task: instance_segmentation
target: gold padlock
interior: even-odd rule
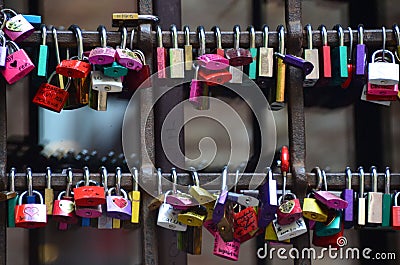
[[[310,198],[311,194],[308,194],[307,198],[304,198],[303,205],[303,216],[308,219],[311,220],[318,222],[326,222],[328,217],[328,208],[324,205],[323,204],[318,202],[315,198]],[[321,171],[317,171],[318,183],[317,187],[315,191],[317,191],[321,190],[323,183],[323,177],[321,173]]]
[[[157,187],[158,193],[157,197],[153,198],[148,206],[148,209],[151,211],[157,210],[160,207],[164,200],[165,195],[163,194],[162,189],[162,173],[161,168],[158,168],[157,171]]]
[[[200,187],[200,184],[197,172],[192,166],[190,169],[193,178],[194,184],[194,185],[190,187],[189,192],[190,195],[194,198],[201,204],[205,204],[216,200],[216,197],[209,192],[203,188]]]
[[[273,226],[273,225],[272,221],[271,224],[270,222],[266,228],[265,233],[265,241],[275,242],[279,242],[277,236],[277,235]],[[284,243],[290,243],[290,239],[286,239],[288,240],[281,241]]]
[[[234,240],[234,220],[232,203],[228,202],[225,204],[224,215],[223,217],[217,225],[218,231],[222,239],[226,242],[230,242]]]
[[[178,221],[189,226],[202,226],[205,219],[207,215],[207,209],[203,206],[197,206],[199,207],[194,207],[189,210],[186,211],[179,214],[178,215]]]
[[[132,170],[133,172],[133,192],[132,190],[129,194],[129,197],[131,201],[132,211],[131,219],[131,223],[139,223],[140,205],[140,192],[138,188],[138,179],[139,175],[138,170],[135,166]]]

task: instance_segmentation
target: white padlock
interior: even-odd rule
[[[123,87],[122,81],[122,77],[113,77],[105,76],[102,71],[92,71],[91,74],[92,89],[102,92],[121,92]]]
[[[373,53],[372,57],[372,61],[369,65],[368,70],[368,77],[369,83],[377,85],[394,85],[398,84],[399,80],[399,65],[395,63],[395,59],[393,53],[388,50],[378,50]],[[376,58],[375,57],[378,53],[382,53],[382,57]],[[391,58],[392,62],[387,62],[388,58]],[[379,59],[382,60],[378,62]]]
[[[279,241],[282,241],[299,236],[307,232],[307,228],[303,218],[301,216],[301,218],[292,223],[288,225],[279,225],[277,219],[273,220],[273,225]]]
[[[178,214],[182,211],[177,209],[176,209],[171,205],[166,203],[166,198],[170,192],[170,191],[165,194],[165,195],[163,204],[160,206],[157,220],[157,224],[158,226],[172,230],[179,231],[186,231],[187,229],[187,225],[182,223],[178,221]]]

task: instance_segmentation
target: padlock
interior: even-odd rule
[[[223,85],[228,82],[232,80],[233,76],[231,72],[226,69],[216,71],[214,70],[208,70],[204,68],[200,67],[198,74],[198,77],[200,81],[204,82],[209,86]]]
[[[77,216],[82,217],[82,226],[90,226],[90,219],[92,219],[99,218],[102,214],[102,205],[90,206],[80,206],[76,205],[76,200],[75,203],[75,212]]]
[[[395,63],[394,55],[391,51],[387,50],[381,50],[383,49],[375,51],[372,55],[372,60],[368,67],[368,82],[372,84],[379,85],[394,85],[398,84],[399,80],[399,65]],[[382,57],[376,58],[376,54],[382,53]],[[391,58],[391,63],[386,59]],[[379,59],[382,61],[376,61]]]
[[[104,65],[111,64],[115,59],[115,55],[116,51],[115,49],[111,47],[107,47],[107,34],[106,29],[104,25],[99,25],[97,29],[98,32],[100,36],[100,43],[101,43],[100,47],[97,47],[91,50],[88,59],[89,62],[94,65]]]
[[[13,166],[10,170],[9,178],[10,180],[10,197],[12,197],[7,200],[7,210],[8,218],[7,223],[8,227],[15,227],[15,207],[17,204],[19,197],[19,196],[15,190],[15,172],[16,170]],[[13,193],[15,193],[15,197],[14,195]]]
[[[101,216],[98,217],[97,228],[100,229],[112,229],[113,227],[113,218],[107,216],[107,206],[108,205],[104,204],[102,206],[102,212]],[[108,192],[108,173],[106,167],[102,166],[100,169],[100,173],[101,177],[102,185],[104,187],[105,193],[106,195]]]
[[[169,60],[170,78],[184,78],[184,69],[185,65],[184,56],[184,49],[178,47],[178,39],[177,28],[175,24],[172,24],[170,28],[172,41],[172,48],[169,49]]]
[[[216,232],[214,236],[214,245],[213,254],[219,257],[220,257],[233,261],[237,261],[239,258],[240,243],[237,239],[233,239],[233,241],[229,242],[224,241],[219,233],[220,232]]]
[[[346,167],[346,184],[347,188],[343,190],[341,194],[341,198],[348,202],[348,206],[343,211],[343,222],[346,229],[350,229],[353,225],[354,219],[353,209],[354,211],[354,192],[352,189],[352,175],[351,171],[349,167]]]
[[[359,175],[359,181],[360,185],[357,203],[358,210],[357,213],[357,224],[360,226],[364,226],[366,223],[366,199],[364,193],[364,172],[363,167],[360,166],[358,169]]]
[[[303,84],[304,87],[311,87],[315,85],[319,78],[319,54],[318,49],[313,49],[313,40],[312,29],[311,24],[307,24],[305,27],[307,34],[307,39],[308,45],[307,49],[304,49],[304,59],[312,63],[314,67],[312,71],[307,75],[305,77]]]
[[[228,68],[229,66],[229,60],[224,57],[220,55],[216,54],[203,54],[197,58],[198,60],[198,64],[209,71],[209,72],[214,71],[220,71]]]
[[[121,48],[117,48],[116,50],[115,57],[116,62],[123,67],[133,70],[137,71],[141,69],[143,65],[141,61],[136,54],[132,51],[126,48],[127,38],[127,31],[126,27],[122,27],[121,29],[122,39],[121,44]],[[118,75],[121,76],[123,75]]]
[[[57,65],[56,70],[57,73],[68,77],[80,79],[87,78],[91,71],[91,66],[89,62],[87,62],[83,55],[83,41],[82,32],[79,26],[73,24],[69,28],[69,30],[74,31],[77,41],[78,48],[78,52],[77,57],[73,57],[69,59],[61,61],[61,63]]]
[[[367,68],[367,48],[365,44],[364,43],[364,28],[362,24],[358,25],[358,44],[356,45],[355,66],[355,75],[358,76],[365,76]]]
[[[381,85],[373,84],[369,82],[367,82],[367,100],[386,100],[391,97],[396,96],[397,96],[398,92],[398,84],[392,85]]]
[[[44,204],[42,195],[37,191],[33,190],[32,179],[32,172],[30,168],[27,168],[27,182],[28,190],[24,192],[19,196],[18,203],[15,207],[15,226],[25,228],[38,228],[46,226],[47,222],[46,205]],[[23,205],[23,197],[27,194],[27,203]],[[40,203],[36,203],[36,197],[39,197]]]
[[[302,217],[302,211],[299,199],[296,198],[295,194],[291,193],[286,193],[280,197],[278,203],[279,203],[279,207],[277,213],[277,217],[278,221],[277,222],[281,225],[288,225],[294,222]],[[287,197],[291,197],[291,199],[286,199]]]
[[[256,198],[248,195],[240,194],[233,192],[228,192],[228,196],[227,199],[240,205],[247,207],[255,207],[259,206],[259,200]]]
[[[276,213],[278,209],[277,186],[276,180],[273,178],[273,174],[271,168],[267,167],[267,177],[266,181],[260,188],[260,193],[259,191],[261,204],[258,210],[258,225],[260,228],[264,228],[268,226],[272,221],[275,217]]]
[[[7,52],[6,39],[2,33],[0,36],[1,43],[0,50],[0,67],[4,67],[6,64]]]
[[[398,59],[398,58],[400,54],[400,29],[399,27],[395,22],[392,27],[393,33],[395,35],[396,45],[396,49],[395,51],[397,59]]]
[[[339,46],[336,47],[332,49],[331,57],[332,63],[332,75],[331,84],[332,86],[336,86],[340,85],[346,80],[348,76],[347,59],[347,46],[344,45],[344,34],[342,26],[338,24],[333,28],[337,31],[339,40]]]
[[[314,198],[308,197],[312,194],[309,194],[307,198],[304,198],[303,207],[303,217],[313,221],[320,222],[326,222],[328,217],[328,210],[326,206],[320,203]]]
[[[335,234],[339,233],[342,228],[342,215],[341,211],[337,210],[331,209],[329,214],[328,219],[325,223],[318,222],[316,223],[314,233],[318,236],[331,236]]]
[[[101,71],[95,70],[95,67],[93,67],[93,71],[91,73],[91,85],[92,89],[102,92],[106,92],[110,93],[115,92],[121,92],[123,87],[122,83],[122,79],[119,75],[119,77],[111,77],[107,76]]]
[[[227,202],[224,206],[224,213],[221,219],[217,224],[218,233],[226,243],[227,242],[233,241],[234,237],[234,223],[233,206],[231,202]]]
[[[178,231],[177,234],[177,248],[180,250],[192,255],[201,255],[202,243],[202,226],[188,226],[186,231]]]
[[[89,95],[89,101],[88,106],[92,109],[98,111],[106,111],[107,109],[107,99],[108,97],[107,92],[95,90],[91,87],[90,86]]]
[[[167,55],[166,50],[163,46],[162,32],[161,27],[157,25],[156,31],[157,35],[157,41],[158,45],[156,50],[157,58],[157,74],[158,78],[166,78],[166,57]]]
[[[317,174],[322,174],[324,183],[325,183],[325,189],[323,192],[322,190],[316,191],[313,192],[315,199],[316,199],[320,202],[325,205],[329,208],[340,210],[345,209],[348,207],[348,202],[326,190],[327,189],[326,180],[326,175],[324,170],[319,170],[321,169],[317,167],[315,168],[311,171]],[[318,172],[321,171],[321,173]]]
[[[40,15],[24,14],[23,13],[23,17],[36,29],[40,29],[41,23],[42,25],[42,20]]]
[[[383,194],[382,201],[382,227],[390,227],[391,212],[392,202],[392,198],[390,190],[391,180],[390,172],[390,168],[386,166],[385,173],[385,193]]]
[[[54,192],[51,186],[51,180],[52,178],[51,173],[51,169],[52,168],[48,167],[46,169],[46,180],[45,197],[45,202],[47,211],[47,215],[52,215],[53,209],[54,196]]]
[[[253,58],[249,50],[241,48],[240,47],[240,27],[239,25],[235,25],[233,29],[234,35],[234,48],[228,49],[226,50],[225,55],[228,60],[229,60],[229,64],[232,66],[242,66],[251,64],[253,62]]]
[[[378,192],[378,176],[376,167],[372,166],[371,169],[372,187],[372,191],[368,192],[368,196],[367,200],[368,200],[367,222],[370,224],[382,224],[382,200],[383,194],[382,192]]]
[[[178,221],[178,216],[181,211],[175,208],[171,205],[167,203],[165,199],[167,198],[170,191],[169,191],[165,194],[165,198],[164,201],[160,206],[157,220],[157,224],[158,226],[172,230],[179,231],[186,231],[187,227],[187,225],[183,224]]]
[[[392,207],[392,226],[394,230],[400,230],[400,206],[398,206],[398,197],[400,193],[400,192],[397,192],[394,196],[394,204]]]
[[[222,183],[220,192],[218,197],[215,203],[213,212],[212,219],[215,224],[219,223],[222,218],[223,218],[225,211],[225,205],[227,201],[228,188],[227,187],[226,181],[227,181],[228,168],[226,165],[223,169],[221,179],[222,177]]]
[[[131,223],[139,223],[140,209],[140,198],[141,196],[138,185],[139,178],[139,174],[138,170],[136,167],[132,168],[133,174],[132,173],[133,183],[133,189],[129,194],[129,198],[131,201]]]
[[[200,187],[200,184],[198,174],[195,168],[191,167],[190,170],[193,179],[194,185],[190,186],[188,193],[201,205],[215,201],[216,198],[209,192],[205,189]]]
[[[273,220],[272,223],[278,239],[278,241],[282,241],[290,239],[301,235],[307,232],[307,228],[303,218],[302,217],[297,220],[287,225],[281,225],[279,224],[277,219]]]
[[[206,203],[203,205],[206,207],[207,211],[207,216],[205,220],[206,221],[210,221],[210,220],[212,221],[214,209],[215,202],[213,201]]]
[[[249,65],[249,70],[248,75],[250,79],[256,79],[257,73],[257,57],[258,57],[257,53],[257,49],[255,43],[256,36],[255,34],[254,25],[253,27],[252,25],[248,27],[249,35],[249,50],[253,59],[253,60]]]
[[[283,59],[277,56],[276,63],[276,86],[275,90],[271,93],[272,95],[270,100],[270,104],[271,110],[278,110],[282,109],[285,105],[285,93],[286,71],[286,64],[283,63]],[[279,25],[277,28],[279,44],[278,52],[281,54],[285,54],[285,29],[283,25]]]
[[[159,208],[165,199],[165,197],[162,191],[162,178],[163,180],[161,168],[158,168],[157,171],[157,197],[153,198],[148,207],[150,211],[153,211]]]
[[[55,77],[56,73],[55,70],[50,76],[46,83],[42,83],[38,89],[32,101],[34,103],[46,109],[60,113],[67,101],[69,96],[67,89],[69,89],[71,83],[71,79],[69,78],[65,88],[63,89],[51,84],[51,80]]]
[[[143,53],[139,50],[134,50],[141,59],[143,64],[142,68],[138,71],[129,70],[127,76],[125,76],[123,81],[124,87],[126,87],[128,91],[129,97],[130,98],[134,91],[138,88],[151,88],[152,86],[152,82],[150,66],[146,64],[146,59]],[[131,43],[133,42],[131,39]]]
[[[0,73],[3,75],[7,82],[10,85],[16,82],[24,77],[30,73],[35,67],[31,60],[27,54],[24,50],[19,48],[15,42],[11,41],[6,41],[6,45],[8,45],[8,54],[6,59],[5,68],[0,69]]]
[[[167,204],[171,205],[175,208],[181,210],[185,210],[192,206],[196,205],[196,203],[192,197],[191,195],[178,191],[176,187],[177,185],[177,176],[176,169],[172,167],[171,171],[171,175],[173,184],[173,187],[172,194],[167,196],[166,197],[165,199]]]
[[[348,77],[345,79],[341,85],[341,88],[345,88],[344,89],[349,87],[353,80],[353,76],[355,69],[355,68],[353,64],[353,32],[351,28],[352,27],[348,27],[349,35],[349,43],[347,59],[347,65]]]
[[[223,57],[225,56],[225,52],[223,48],[222,47],[222,37],[220,29],[218,26],[213,26],[211,30],[214,32],[215,36],[215,40],[216,47],[215,54],[217,54]]]
[[[0,194],[0,202],[11,200],[18,196],[15,190],[15,168],[11,168],[10,175],[9,174],[10,182],[10,191],[1,191]]]
[[[112,64],[103,66],[102,67],[104,75],[110,77],[121,77],[126,76],[128,72],[128,68],[125,67],[121,65],[117,62],[113,62]]]
[[[185,65],[185,70],[189,71],[192,69],[193,57],[193,49],[191,44],[190,43],[190,29],[188,25],[185,25],[183,28],[185,39],[184,51]]]
[[[47,75],[47,71],[48,51],[48,47],[46,44],[47,34],[47,30],[46,25],[42,25],[41,27],[42,39],[42,43],[39,47],[38,66],[37,65],[38,70],[37,75],[39,76],[43,76],[43,77]]]
[[[268,48],[269,33],[269,29],[267,25],[263,25],[263,46],[259,48],[258,69],[258,76],[263,77],[273,77],[274,67],[274,49],[272,48]]]
[[[64,224],[74,224],[78,223],[78,219],[75,213],[75,203],[73,202],[73,198],[70,193],[72,186],[72,180],[73,176],[71,168],[67,168],[67,185],[66,190],[59,193],[57,200],[54,201],[53,214],[52,219],[57,222]]]
[[[76,206],[95,206],[100,205],[106,203],[104,187],[100,187],[96,181],[90,180],[89,168],[85,166],[83,170],[84,170],[84,180],[79,181],[74,189],[74,198]],[[90,186],[91,183],[97,186]],[[84,186],[79,187],[82,183]]]
[[[279,241],[276,233],[274,227],[272,220],[267,226],[265,230],[265,235],[264,237],[265,241],[270,242],[278,242],[288,244],[290,244],[290,239],[287,239],[283,241]]]
[[[319,29],[321,33],[322,45],[320,54],[320,58],[319,58],[322,63],[321,72],[321,76],[324,78],[330,78],[332,77],[331,58],[331,51],[330,47],[328,43],[328,36],[326,28],[324,25],[320,25],[318,29]]]
[[[274,55],[282,59],[282,61],[284,64],[299,68],[303,71],[304,75],[308,75],[313,71],[314,67],[314,65],[310,62],[303,59],[299,57],[288,54],[282,54],[278,52],[275,52]]]
[[[254,208],[252,207],[248,207],[236,213],[234,213],[234,238],[238,239],[242,243],[252,238],[255,232],[259,229],[258,226],[257,214]]]
[[[189,226],[202,226],[207,216],[207,211],[206,207],[202,205],[197,205],[199,206],[194,206],[187,210],[183,211],[182,212],[178,214],[178,221]]]
[[[131,219],[132,213],[132,207],[131,202],[128,198],[127,193],[121,187],[121,171],[120,167],[117,167],[115,176],[116,178],[115,187],[108,189],[106,200],[107,208],[107,215],[115,219],[123,220],[127,220]],[[112,195],[112,192],[115,190],[116,195]]]
[[[336,234],[329,236],[317,236],[317,234],[314,230],[312,241],[312,244],[315,246],[327,248],[331,247],[335,248],[344,247],[345,245],[346,244],[342,244],[340,240],[343,238],[344,230],[344,225],[342,222],[340,231]]]
[[[2,23],[5,23],[5,28],[3,25],[2,29],[7,36],[13,41],[17,42],[21,42],[25,39],[29,37],[34,31],[34,27],[24,18],[22,14],[17,14],[14,10],[10,9],[2,9],[1,12],[3,15],[4,22]],[[7,13],[11,14],[11,17],[7,17]]]

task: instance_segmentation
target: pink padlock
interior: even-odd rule
[[[97,28],[101,38],[101,46],[93,49],[90,51],[88,59],[91,64],[98,65],[105,65],[110,64],[114,62],[116,50],[113,48],[105,46],[107,45],[107,37],[106,30],[105,26],[101,25]]]
[[[382,85],[372,84],[368,82],[367,87],[367,95],[384,96],[397,96],[398,92],[398,84],[392,85]]]
[[[126,27],[122,27],[121,29],[122,31],[122,35],[121,48],[117,48],[116,51],[115,58],[118,63],[123,66],[127,68],[132,70],[139,71],[143,66],[142,62],[135,52],[130,50],[126,48],[127,31]]]
[[[5,23],[5,27],[2,29],[7,36],[13,41],[17,42],[21,42],[22,41],[28,37],[34,32],[34,28],[21,14],[17,14],[14,10],[10,9],[2,9],[1,11],[5,20],[7,20]],[[7,17],[7,13],[9,13],[12,15],[7,21],[8,15]]]
[[[213,70],[216,71],[225,69],[229,67],[229,60],[222,56],[218,54],[204,54],[198,57],[198,59],[199,60],[198,64],[203,67],[204,67],[209,70]]]
[[[217,231],[214,235],[215,240],[214,241],[214,245],[213,254],[220,257],[233,261],[237,261],[239,257],[240,244],[239,240],[235,239],[233,241],[229,242],[225,242]]]
[[[8,51],[14,51],[7,55],[5,67],[2,69],[0,69],[0,73],[3,75],[7,82],[10,85],[16,82],[30,73],[35,67],[31,60],[24,50],[19,48],[15,42],[11,41],[7,41]],[[12,46],[14,50],[9,47]]]

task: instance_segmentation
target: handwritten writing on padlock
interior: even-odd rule
[[[249,207],[235,214],[234,215],[234,237],[238,239],[242,242],[244,242],[240,239],[258,229],[257,218],[257,214],[253,207]]]
[[[286,225],[280,225],[277,220],[277,219],[273,220],[273,225],[279,241],[283,241],[292,238],[296,237],[307,232],[307,228],[303,218],[301,218],[290,224]]]
[[[31,35],[34,31],[34,27],[20,14],[17,14],[14,10],[10,9],[4,9],[2,10],[3,16],[6,16],[4,19],[7,19],[7,16],[4,14],[8,13],[12,14],[12,15],[5,24],[5,27],[2,29],[7,36],[13,41],[18,42],[20,42]]]
[[[229,242],[225,242],[222,238],[218,232],[217,232],[213,235],[215,236],[214,243],[214,247],[213,254],[220,257],[228,259],[228,260],[237,261],[239,257],[240,243],[237,239],[232,240],[234,241]]]
[[[286,225],[290,224],[299,219],[302,217],[302,211],[299,199],[297,199],[295,195],[291,193],[288,193],[279,198],[279,203],[280,205],[278,209],[277,214],[278,223],[281,225]],[[291,200],[287,200],[290,196]]]
[[[157,223],[158,226],[172,230],[179,231],[186,231],[187,229],[187,225],[183,224],[178,221],[178,214],[182,211],[173,208],[172,206],[164,202],[160,207],[158,216]]]

